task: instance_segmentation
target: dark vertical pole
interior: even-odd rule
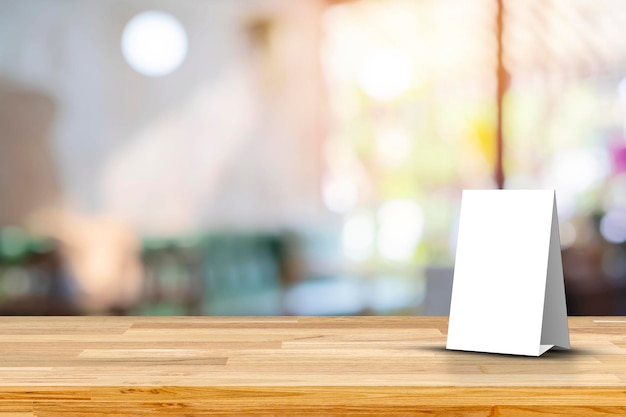
[[[505,91],[507,87],[508,77],[503,62],[503,0],[496,0],[497,4],[497,17],[496,24],[497,46],[497,110],[496,143],[496,155],[495,178],[498,189],[503,189],[504,185],[503,152],[503,134],[502,130],[503,110],[503,99]]]

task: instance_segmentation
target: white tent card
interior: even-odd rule
[[[555,192],[553,190],[464,190],[462,199],[449,322],[447,349],[533,356],[539,356],[554,346],[570,349]]]

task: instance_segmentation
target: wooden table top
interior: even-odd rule
[[[559,413],[564,410],[612,415],[626,415],[626,317],[569,317],[571,351],[550,351],[538,358],[445,350],[447,317],[0,317],[0,415],[96,415],[106,410],[109,415],[135,415],[142,412],[172,415],[209,415],[253,413],[336,414],[349,412],[393,414],[422,411],[492,416],[495,410],[527,416],[531,409]]]

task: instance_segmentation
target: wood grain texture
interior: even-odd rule
[[[626,415],[626,317],[573,317],[569,319],[572,351],[551,351],[538,358],[451,351],[445,350],[447,317],[7,317],[0,317],[0,416],[144,416],[297,415],[460,415],[467,416]]]

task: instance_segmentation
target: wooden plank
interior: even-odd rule
[[[278,388],[246,387],[222,388],[187,387],[163,387],[109,388],[92,388],[90,400],[63,397],[62,402],[57,396],[47,399],[40,395],[33,401],[25,392],[22,402],[18,402],[14,391],[11,399],[19,405],[13,406],[14,411],[26,412],[30,406],[36,415],[60,415],[64,413],[75,415],[136,415],[143,413],[163,415],[200,415],[204,414],[227,415],[256,414],[307,415],[312,414],[334,415],[343,413],[368,415],[374,413],[389,415],[436,413],[442,415],[580,415],[622,415],[626,409],[626,397],[623,390],[600,388],[593,389],[571,388],[538,389],[517,387],[511,389],[495,388],[489,390],[474,388],[371,387],[367,388],[351,387]],[[4,405],[8,401],[2,392],[0,399]]]

